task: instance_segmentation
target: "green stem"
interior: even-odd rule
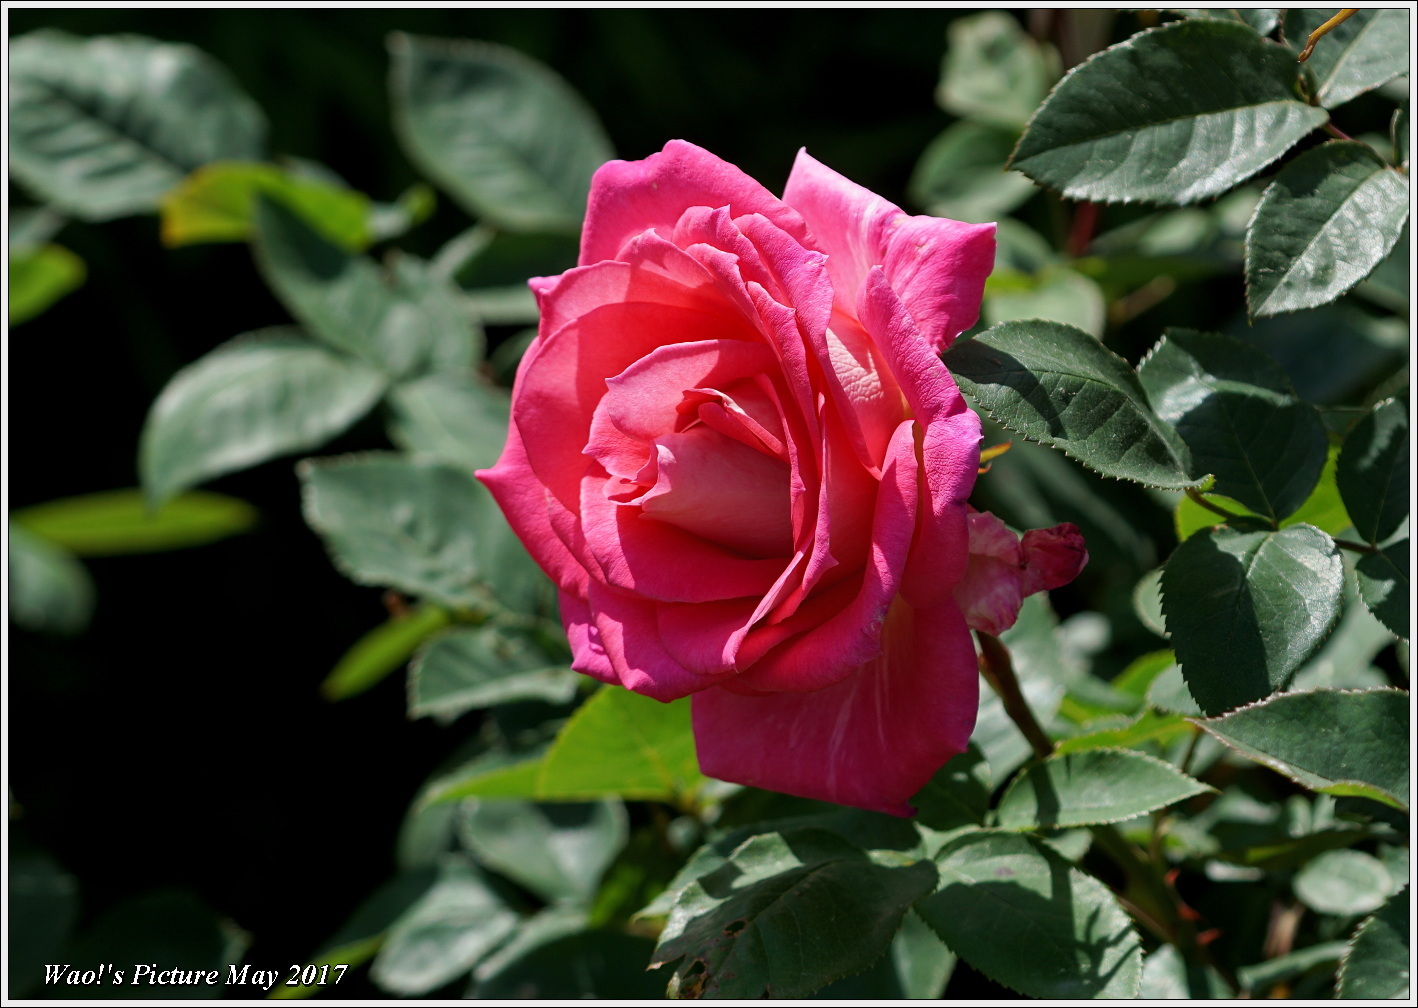
[[[1007,714],[1019,728],[1037,756],[1042,759],[1052,755],[1054,744],[1035,718],[1023,695],[1014,672],[1009,651],[999,639],[978,629],[976,634],[981,650],[979,666],[983,677],[1000,698]]]
[[[1188,487],[1185,491],[1186,496],[1194,502],[1206,509],[1228,520],[1239,520],[1242,516],[1233,513],[1212,502],[1194,488]]]

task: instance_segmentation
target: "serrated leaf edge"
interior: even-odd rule
[[[994,827],[1004,832],[1015,834],[1041,829],[1068,829],[1122,822],[1208,792],[1217,793],[1217,789],[1185,773],[1166,761],[1140,751],[1117,746],[1105,746],[1069,753],[1055,753],[1042,760],[1032,760],[1017,772],[1006,787],[994,811],[1004,806],[1010,795],[1023,782],[1027,770],[1034,766],[1042,766],[1047,763],[1060,761],[1068,757],[1103,752],[1122,754],[1156,764],[1197,786],[1197,790],[1173,800],[1150,806],[1134,814],[1109,818],[1092,819],[1082,822],[1061,823],[1049,825],[1036,823],[1021,827]]]

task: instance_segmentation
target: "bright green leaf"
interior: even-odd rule
[[[1376,552],[1361,556],[1356,565],[1356,577],[1359,593],[1368,609],[1395,635],[1407,640],[1410,636],[1409,539],[1406,537]]]
[[[83,284],[86,276],[86,267],[82,259],[66,248],[51,243],[34,247],[11,247],[8,260],[8,320],[12,327],[39,315],[56,302]]]
[[[944,359],[960,385],[1002,425],[1027,437],[1057,448],[1101,474],[1174,489],[1198,484],[1189,478],[1186,449],[1171,428],[1154,414],[1132,369],[1085,332],[1052,321],[1006,322],[952,348]]]
[[[581,225],[591,174],[614,154],[593,112],[567,84],[549,68],[512,49],[485,42],[423,38],[396,33],[388,40],[392,59],[390,84],[396,127],[410,160],[474,214],[505,230],[576,232]]]
[[[1406,810],[1408,785],[1409,694],[1391,687],[1356,691],[1317,690],[1276,696],[1217,718],[1196,721],[1198,725],[1246,757],[1266,765],[1310,789],[1326,793],[1365,796]]]
[[[152,405],[139,444],[139,468],[148,500],[158,504],[194,484],[289,453],[314,449],[349,427],[369,410],[384,389],[382,377],[358,361],[335,354],[288,329],[268,329],[233,339],[177,373]]]
[[[659,966],[680,959],[670,983],[671,997],[804,998],[837,978],[863,971],[888,948],[906,910],[934,887],[936,874],[929,861],[895,865],[873,863],[862,850],[823,830],[807,827],[753,836],[733,851],[724,864],[690,884],[676,899],[651,965]]]
[[[1410,992],[1410,891],[1406,889],[1388,901],[1382,909],[1363,921],[1355,932],[1340,967],[1336,997],[1348,999],[1407,999]]]
[[[1007,172],[1004,167],[1017,139],[1017,131],[981,122],[961,121],[946,129],[925,150],[917,163],[908,186],[911,199],[931,215],[979,223],[994,221],[1020,205],[1037,190],[1029,180],[1017,172]]]
[[[1306,104],[1295,95],[1296,63],[1287,49],[1262,39],[1246,25],[1216,20],[1187,20],[1140,33],[1088,59],[1060,82],[1033,116],[1010,165],[1069,198],[1109,202],[1139,200],[1183,204],[1218,195],[1259,171],[1327,119],[1325,112]]]
[[[100,492],[42,503],[14,513],[12,519],[36,534],[80,556],[126,555],[169,550],[205,544],[250,530],[258,517],[252,505],[233,497],[204,491],[190,491],[168,501],[155,511],[148,509],[142,490],[136,488]]]
[[[1198,533],[1179,545],[1164,568],[1162,584],[1164,611],[1173,646],[1192,695],[1207,713],[1218,713],[1262,698],[1284,687],[1302,664],[1320,645],[1338,618],[1343,589],[1343,567],[1333,540],[1315,528],[1302,525],[1276,531],[1244,531],[1223,527]]]
[[[996,808],[996,824],[1006,829],[1028,829],[1066,827],[1113,823],[1161,808],[1211,789],[1156,758],[1131,750],[1102,748],[1056,755],[1026,767],[1009,785]]]
[[[99,221],[155,209],[160,196],[201,164],[224,159],[258,160],[262,156],[265,126],[261,112],[216,62],[195,48],[133,35],[81,38],[48,29],[24,35],[11,43],[9,63],[9,149],[11,173],[46,201],[83,219]]]
[[[1382,401],[1348,433],[1342,446],[1336,469],[1336,481],[1347,510],[1359,535],[1371,544],[1381,543],[1394,534],[1408,514],[1409,461],[1407,404],[1406,397]]]
[[[489,468],[496,462],[506,441],[508,422],[509,401],[505,393],[492,387],[472,372],[429,375],[395,386],[387,398],[391,413],[389,432],[391,440],[408,451],[426,454],[473,469]]]
[[[1293,882],[1294,894],[1307,906],[1318,913],[1345,916],[1356,916],[1377,910],[1388,899],[1390,882],[1388,871],[1378,859],[1362,851],[1342,849],[1321,853],[1306,864],[1296,875]]]
[[[1062,740],[1056,746],[1055,751],[1057,755],[1113,748],[1131,749],[1148,742],[1156,742],[1164,745],[1176,738],[1186,735],[1190,730],[1182,715],[1152,711],[1145,711],[1130,723],[1119,727],[1092,731]]]
[[[505,528],[491,497],[469,472],[433,460],[403,457],[389,452],[329,459],[307,459],[299,465],[306,521],[324,538],[337,566],[356,583],[391,587],[418,596],[425,596],[448,607],[480,606],[489,596],[473,582],[489,569],[481,562],[487,555],[490,538]]]
[[[526,887],[549,903],[569,899],[583,905],[590,902],[606,869],[626,840],[627,824],[624,807],[619,802],[536,804],[522,801],[471,801],[464,804],[458,816],[458,832],[463,844],[483,865]]]
[[[1317,100],[1325,108],[1334,108],[1403,74],[1408,68],[1409,10],[1400,8],[1362,9],[1321,37],[1304,66],[1315,81]],[[1293,49],[1303,49],[1309,35],[1339,10],[1317,8],[1287,10],[1285,17],[1285,37]]]
[[[1136,658],[1125,667],[1111,683],[1112,687],[1118,692],[1143,701],[1151,685],[1160,674],[1175,663],[1175,655],[1169,648],[1147,653]]]
[[[431,372],[462,372],[481,352],[481,335],[449,281],[435,276],[425,263],[408,256],[394,256],[387,272],[368,258],[351,254],[329,242],[296,213],[262,196],[257,201],[255,251],[264,276],[295,318],[319,339],[399,378]]]
[[[360,250],[371,243],[371,202],[363,193],[297,175],[267,163],[224,161],[202,166],[161,198],[161,238],[169,248],[201,243],[245,241],[252,235],[258,194],[282,203],[330,241],[346,249]]]
[[[939,890],[916,906],[922,917],[962,959],[997,982],[1032,997],[1067,1000],[1082,998],[1133,998],[1138,996],[1141,976],[1141,946],[1129,920],[1107,888],[1031,838],[1013,833],[975,832],[950,841],[935,858],[942,879]]]
[[[1354,141],[1332,141],[1302,154],[1285,166],[1266,190],[1249,227],[1246,245],[1247,304],[1251,315],[1258,317],[1311,308],[1333,301],[1363,280],[1387,257],[1399,237],[1408,215],[1409,193],[1408,178],[1389,166],[1365,144]]]
[[[433,716],[448,721],[467,711],[515,701],[534,699],[554,703],[568,703],[574,695],[580,678],[565,667],[549,667],[546,654],[520,636],[511,635],[491,626],[456,628],[438,636],[424,647],[409,668],[409,713],[411,717]]]
[[[538,796],[557,799],[610,795],[651,800],[666,800],[690,793],[704,781],[698,770],[687,700],[666,704],[624,689],[606,687],[597,691],[567,722],[545,758],[538,788]]]
[[[79,633],[87,626],[94,607],[94,586],[86,569],[72,554],[29,532],[12,520],[9,526],[9,617],[16,625],[32,630],[70,635]]]
[[[321,684],[320,691],[328,700],[342,700],[368,690],[407,662],[421,644],[448,625],[450,617],[446,611],[436,606],[421,606],[406,614],[394,617],[363,635],[339,660],[331,672]]]
[[[559,937],[531,948],[478,982],[476,992],[479,999],[503,1000],[532,999],[559,1001],[575,999],[594,999],[618,1001],[659,999],[664,997],[665,979],[645,969],[655,945],[654,939],[608,930],[587,930]]]
[[[518,915],[503,903],[469,860],[452,854],[441,864],[438,881],[392,925],[373,965],[371,976],[380,987],[402,997],[426,994],[468,972],[517,927]]]
[[[1018,129],[1024,125],[1060,72],[1057,52],[1026,34],[1015,17],[999,10],[957,18],[950,23],[941,79],[936,96],[941,107],[955,115]]]
[[[1317,410],[1296,398],[1284,373],[1262,351],[1226,335],[1170,328],[1138,370],[1138,377],[1159,417],[1172,425],[1190,449],[1193,476],[1214,475],[1213,491],[1236,499],[1256,513],[1277,521],[1297,510],[1316,485],[1326,458],[1326,435]]]

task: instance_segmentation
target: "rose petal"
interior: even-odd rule
[[[1022,542],[995,516],[987,511],[969,514],[970,556],[965,574],[952,591],[971,628],[995,635],[1003,633],[1015,623],[1024,598],[1037,591],[1059,587],[1071,581],[1087,562],[1087,553],[1077,526],[1067,523],[1048,529],[1027,531]]]
[[[659,635],[657,624],[657,605],[602,586],[593,580],[588,589],[588,604],[604,653],[620,682],[629,689],[665,702],[708,688],[732,673],[703,674],[688,670],[666,650]]]
[[[928,216],[908,216],[896,206],[800,151],[788,180],[783,200],[802,214],[817,246],[829,253],[828,267],[843,310],[855,311],[857,293],[870,268],[883,265],[890,287],[898,294],[927,342],[939,352],[947,348],[956,336],[975,323],[979,314],[984,282],[993,267],[995,225],[966,223]]]
[[[691,711],[702,772],[723,780],[903,816],[914,813],[908,802],[949,759],[965,749],[976,714],[978,673],[974,647],[964,621],[951,599],[929,610],[915,610],[901,602],[892,607],[884,638],[885,652],[836,684],[813,692],[746,696],[721,688],[695,694]]]
[[[559,596],[559,610],[572,652],[572,669],[613,685],[623,685],[613,667],[603,645],[588,604],[584,599],[562,592]]]
[[[672,140],[661,151],[637,162],[610,161],[597,170],[592,179],[579,260],[582,265],[618,257],[623,244],[643,232],[658,229],[668,236],[687,207],[730,208],[731,214],[761,213],[801,239],[804,229],[800,216],[744,172],[705,150],[683,140]]]

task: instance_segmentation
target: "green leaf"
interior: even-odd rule
[[[12,515],[12,519],[33,532],[79,556],[126,555],[170,550],[205,544],[251,530],[258,515],[250,504],[229,496],[201,491],[188,492],[168,501],[154,512],[147,507],[142,490],[134,488],[100,492],[52,501],[22,509]]]
[[[1185,735],[1190,730],[1184,718],[1178,714],[1145,711],[1130,723],[1119,727],[1092,731],[1059,741],[1054,752],[1059,755],[1111,748],[1129,749],[1153,741],[1164,745],[1176,738]]]
[[[665,704],[624,689],[609,687],[598,690],[566,723],[544,760],[536,796],[560,799],[608,795],[649,800],[670,800],[693,792],[705,779],[699,774],[687,701]]]
[[[394,617],[363,635],[340,659],[320,687],[321,694],[328,700],[337,701],[365,692],[407,662],[421,644],[448,625],[450,615],[438,606],[421,606],[406,614]]]
[[[973,742],[966,751],[950,759],[911,800],[910,804],[917,809],[916,821],[930,829],[945,831],[966,825],[978,826],[982,823],[989,803],[990,768]]]
[[[907,189],[911,199],[931,215],[979,223],[993,221],[1019,206],[1036,191],[1032,183],[1018,172],[1006,172],[1005,166],[1018,135],[1016,130],[979,122],[961,121],[949,127],[926,148],[915,167]]]
[[[86,569],[72,554],[29,532],[12,520],[9,525],[9,617],[17,625],[30,630],[69,635],[80,633],[87,627],[94,607],[94,585]]]
[[[1107,887],[1026,835],[978,831],[950,841],[935,858],[942,881],[937,892],[920,903],[916,910],[956,954],[991,979],[1032,997],[1057,999],[1138,997],[1141,975],[1141,947],[1128,919]]]
[[[1261,35],[1269,35],[1279,24],[1284,9],[1272,8],[1219,8],[1193,9],[1168,9],[1190,18],[1212,18],[1237,21],[1248,25]]]
[[[1331,444],[1328,449],[1324,465],[1314,489],[1302,505],[1288,517],[1280,521],[1282,527],[1300,524],[1309,524],[1333,536],[1343,533],[1352,525],[1338,490],[1336,475],[1339,445]],[[1174,514],[1174,525],[1180,542],[1201,529],[1214,526],[1224,521],[1218,514],[1205,508],[1187,496],[1180,496]],[[1206,498],[1226,510],[1245,517],[1262,518],[1239,502],[1223,496],[1207,493]]]
[[[1189,466],[1185,447],[1170,428],[1153,413],[1135,374],[1125,362],[1082,331],[1052,321],[1006,322],[952,348],[944,358],[956,381],[1002,425],[1028,438],[1057,448],[1103,475],[1174,489],[1199,484],[1187,476]]]
[[[1176,656],[1169,648],[1143,654],[1128,664],[1110,684],[1119,693],[1143,701],[1151,685],[1163,671],[1174,665]],[[1160,598],[1158,617],[1160,619]]]
[[[35,247],[11,247],[8,259],[8,321],[12,327],[39,315],[56,302],[82,285],[86,276],[86,267],[82,259],[66,248],[52,243]]]
[[[1408,68],[1409,10],[1395,8],[1360,10],[1322,37],[1304,65],[1315,82],[1315,96],[1324,108],[1334,108],[1403,74]],[[1308,36],[1338,11],[1294,8],[1285,14],[1285,38],[1296,51],[1304,48]]]
[[[690,884],[676,900],[651,963],[657,967],[683,957],[670,983],[671,997],[804,998],[838,978],[863,971],[886,951],[908,907],[934,888],[936,873],[929,861],[889,865],[872,862],[863,851],[831,833],[812,827],[755,835],[735,849],[724,864]]]
[[[477,998],[508,1001],[518,999],[561,1000],[577,999],[628,1000],[648,1000],[664,998],[664,979],[646,970],[646,965],[654,948],[654,939],[608,930],[589,930],[563,936],[533,947],[520,956],[506,963],[477,984]]]
[[[1190,716],[1201,715],[1201,710],[1193,697],[1183,676],[1180,666],[1172,664],[1160,672],[1152,681],[1148,688],[1146,698],[1148,706],[1159,711]]]
[[[469,801],[460,809],[458,828],[462,843],[483,865],[520,884],[550,903],[568,899],[582,905],[590,904],[604,872],[627,839],[627,822],[624,808],[619,802],[541,804],[517,801]]]
[[[1190,449],[1193,477],[1215,476],[1214,492],[1236,499],[1255,512],[1277,522],[1302,506],[1316,485],[1326,458],[1326,435],[1318,411],[1296,397],[1285,374],[1264,352],[1226,335],[1170,328],[1140,367],[1137,375],[1157,415],[1173,426]]]
[[[1211,999],[1226,999],[1232,996],[1232,992],[1215,968],[1188,963],[1182,958],[1175,945],[1164,944],[1144,958],[1139,998],[1152,1000]]]
[[[1323,641],[1338,618],[1343,589],[1343,566],[1333,539],[1316,529],[1302,525],[1276,531],[1240,531],[1226,526],[1197,533],[1180,545],[1165,565],[1162,583],[1164,611],[1173,646],[1191,693],[1206,713],[1215,714],[1264,697],[1286,686],[1295,672]]]
[[[1408,998],[1410,990],[1410,896],[1407,888],[1388,901],[1383,908],[1363,921],[1355,932],[1347,952],[1341,962],[1336,993],[1337,998],[1374,1000]]]
[[[394,257],[387,272],[368,259],[347,252],[329,242],[287,207],[260,197],[257,208],[255,250],[264,276],[289,310],[315,336],[334,347],[349,352],[398,378],[439,371],[458,372],[470,367],[481,351],[481,336],[448,279],[435,276],[425,263],[407,256]]]
[[[148,499],[156,506],[194,484],[286,454],[316,448],[349,427],[372,407],[384,388],[382,376],[357,361],[335,354],[288,329],[268,329],[233,339],[177,373],[153,403],[139,442],[139,469]]]
[[[998,269],[986,281],[982,314],[983,320],[990,325],[1021,319],[1041,319],[1077,328],[1095,337],[1101,337],[1106,323],[1106,302],[1102,291],[1092,279],[1070,268],[1051,265],[1034,276]]]
[[[1058,55],[1051,46],[1042,45],[1023,31],[1017,19],[1004,12],[993,11],[956,18],[948,26],[948,42],[936,96],[939,106],[955,115],[1014,128],[1022,128],[1060,72]]]
[[[269,163],[223,161],[200,167],[161,198],[161,239],[168,248],[203,243],[245,241],[252,235],[258,194],[279,202],[306,221],[327,240],[343,248],[360,251],[372,242],[370,199],[362,193],[289,172]]]
[[[424,800],[436,802],[468,797],[509,797],[567,801],[615,797],[676,803],[690,798],[706,780],[699,774],[690,719],[690,707],[686,700],[665,704],[621,688],[610,687],[599,689],[564,725],[545,757],[447,782],[434,789]]]
[[[395,386],[388,396],[390,410],[389,435],[394,443],[411,452],[422,453],[473,469],[488,468],[495,464],[506,441],[508,425],[509,402],[507,396],[470,372],[463,374],[451,373],[431,375]]]
[[[396,127],[404,148],[414,164],[446,190],[471,213],[507,230],[575,233],[581,225],[591,174],[614,154],[593,112],[560,77],[547,67],[510,48],[484,42],[423,38],[397,33],[388,39],[392,60],[390,86]]]
[[[908,999],[936,999],[941,997],[956,964],[956,957],[915,911],[908,911],[903,917],[901,927],[892,943],[890,955],[901,989],[902,996]]]
[[[1006,829],[1028,829],[1081,826],[1117,822],[1158,809],[1212,789],[1162,761],[1136,751],[1104,748],[1063,754],[1026,766],[1007,787],[996,810],[996,824]]]
[[[1397,241],[1408,215],[1409,186],[1407,177],[1386,164],[1369,146],[1355,141],[1333,141],[1307,151],[1286,165],[1265,191],[1248,228],[1246,246],[1247,305],[1253,318],[1320,306],[1334,300],[1362,281],[1387,257]]]
[[[1336,481],[1347,510],[1359,535],[1372,544],[1381,543],[1394,534],[1408,515],[1409,458],[1407,402],[1406,397],[1382,401],[1349,432],[1342,446],[1336,469]]]
[[[1360,915],[1376,911],[1389,897],[1390,877],[1382,862],[1371,855],[1358,850],[1342,849],[1324,852],[1315,857],[1298,872],[1293,882],[1294,894],[1307,906],[1318,913],[1342,916]]]
[[[1010,165],[1069,198],[1108,202],[1138,200],[1183,204],[1218,195],[1255,174],[1328,118],[1323,110],[1306,105],[1295,94],[1296,67],[1291,52],[1261,38],[1246,25],[1210,19],[1184,21],[1140,33],[1092,57],[1068,73],[1034,114]]]
[[[487,593],[473,582],[489,569],[484,563],[495,536],[505,534],[505,526],[489,493],[466,471],[433,460],[403,457],[389,452],[328,459],[308,459],[299,464],[305,519],[323,537],[337,567],[356,583],[390,587],[452,607],[477,607],[489,601]]]
[[[381,988],[399,996],[424,995],[470,971],[475,965],[513,932],[518,922],[517,914],[503,903],[468,859],[452,854],[441,863],[438,881],[390,926],[387,937],[374,962],[370,975]]]
[[[265,122],[260,110],[238,88],[224,69],[196,48],[132,35],[80,38],[47,29],[30,33],[11,43],[9,65],[10,169],[16,178],[45,201],[86,220],[100,221],[155,209],[160,196],[198,166],[218,159],[259,160],[263,153]]]
[[[1386,546],[1378,552],[1362,555],[1356,565],[1356,579],[1360,596],[1369,609],[1393,634],[1406,640],[1410,637],[1409,538],[1405,538]]]
[[[1332,975],[1333,965],[1339,960],[1345,949],[1344,942],[1322,942],[1279,957],[1239,969],[1237,976],[1243,991],[1253,998],[1257,996],[1264,997],[1277,984],[1285,983],[1320,967],[1330,967],[1329,971]],[[1273,996],[1277,996],[1283,992],[1277,991]]]
[[[532,291],[524,283],[506,286],[463,290],[464,301],[468,308],[486,325],[535,325],[539,318],[539,309]]]
[[[1318,690],[1280,695],[1214,719],[1195,721],[1198,725],[1247,758],[1266,765],[1316,792],[1368,797],[1406,811],[1409,785],[1408,753],[1409,694],[1391,687],[1356,691]]]
[[[489,707],[503,703],[534,699],[554,703],[568,703],[574,695],[580,678],[565,667],[548,667],[547,655],[522,637],[513,636],[489,626],[455,628],[436,637],[424,647],[409,668],[409,717],[432,716],[449,721],[469,710]]]

